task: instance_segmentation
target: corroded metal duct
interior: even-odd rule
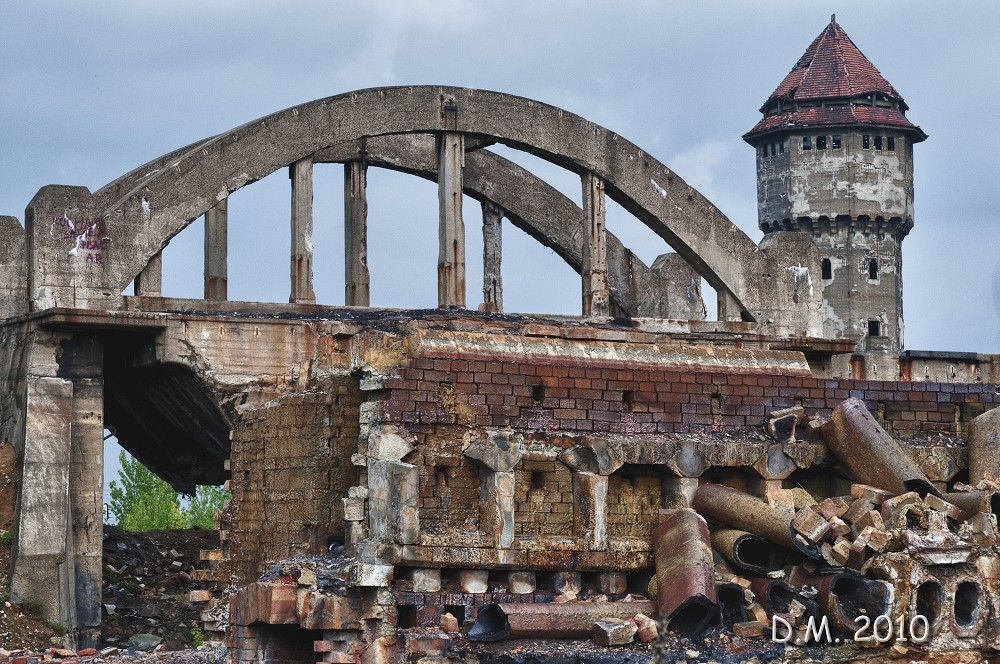
[[[779,580],[758,578],[751,581],[751,588],[758,600],[770,616],[779,613],[788,613],[793,600],[797,601],[805,607],[804,618],[814,617],[814,619],[819,617],[819,607],[816,601],[805,596],[784,581]]]
[[[819,559],[820,554],[816,546],[797,538],[791,524],[794,513],[773,506],[760,499],[734,489],[718,484],[707,483],[699,486],[693,501],[693,506],[699,513],[725,523],[733,528],[743,530],[804,554],[815,559]]]
[[[985,491],[975,491],[944,493],[942,498],[963,510],[963,519],[968,519],[979,513],[993,514],[1000,519],[1000,490],[987,490]]]
[[[832,628],[842,634],[854,634],[860,625],[855,620],[858,616],[865,615],[872,617],[882,615],[889,615],[892,597],[891,586],[885,582],[867,579],[855,572],[848,571],[840,573],[810,577],[806,583],[818,589],[817,598],[820,610],[826,615]]]
[[[694,509],[681,508],[674,510],[668,510],[654,531],[654,541],[657,582],[657,596],[660,617],[664,620],[667,629],[686,636],[699,636],[709,625],[717,613],[714,568],[710,536],[707,523]]]
[[[900,495],[914,490],[923,498],[929,493],[940,496],[939,492],[899,445],[879,424],[860,399],[852,398],[841,403],[821,429],[822,436],[831,452],[842,462],[855,480]]]
[[[726,560],[741,569],[763,575],[770,571],[783,568],[785,556],[783,551],[768,543],[764,538],[742,530],[726,528],[715,529],[711,536],[712,545]]]
[[[507,638],[590,638],[596,621],[610,618],[628,620],[639,614],[652,615],[656,608],[656,603],[649,600],[633,602],[595,602],[488,604],[480,608],[477,619],[466,636],[472,641],[496,641]]]
[[[719,624],[725,629],[730,630],[737,623],[747,622],[748,618],[745,607],[745,593],[744,588],[734,583],[725,583],[716,585]]]

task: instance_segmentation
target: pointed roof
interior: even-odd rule
[[[869,124],[893,126],[916,131],[916,140],[923,140],[927,136],[904,116],[908,107],[900,94],[865,56],[834,18],[812,42],[789,73],[760,109],[764,117],[744,138],[749,141],[757,135],[782,128],[806,126]]]

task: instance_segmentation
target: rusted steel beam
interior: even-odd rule
[[[835,574],[812,576],[805,582],[818,590],[817,600],[820,610],[828,617],[831,628],[842,634],[854,634],[860,625],[855,620],[860,614],[872,617],[889,614],[892,593],[889,585],[881,581],[867,579],[856,573],[848,571]]]
[[[659,614],[666,624],[666,629],[687,636],[698,636],[706,629],[717,613],[714,568],[710,534],[706,521],[694,510],[687,507],[674,510],[668,510],[654,531],[654,540]]]
[[[764,538],[742,530],[726,528],[720,528],[711,533],[712,546],[728,561],[740,569],[764,575],[769,571],[783,568],[785,558],[784,551],[767,542]]]
[[[963,510],[963,519],[968,519],[979,513],[994,514],[1000,519],[1000,490],[985,490],[983,491],[976,491],[944,493],[942,498]]]
[[[899,445],[879,424],[860,399],[852,398],[840,403],[821,430],[823,438],[831,452],[843,463],[856,481],[889,491],[897,495],[914,491],[924,498],[928,493],[941,496],[924,474]]]
[[[632,602],[573,602],[560,604],[552,603],[494,604],[485,605],[479,610],[477,619],[466,636],[472,641],[497,641],[506,638],[590,638],[595,621],[608,618],[629,619],[640,613],[650,615],[656,610],[656,603],[651,601]]]
[[[699,487],[694,498],[693,507],[701,514],[722,522],[735,529],[743,530],[804,554],[818,560],[820,556],[818,548],[803,539],[797,539],[791,524],[794,513],[773,506],[760,499],[722,485],[707,483]]]

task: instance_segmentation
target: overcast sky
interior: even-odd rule
[[[910,105],[909,118],[931,136],[915,148],[916,226],[904,243],[905,345],[912,349],[1000,352],[996,284],[1000,277],[996,150],[1000,55],[995,46],[1000,4],[994,0],[954,3],[901,1],[757,2],[468,2],[461,0],[340,1],[174,0],[167,2],[4,2],[0,3],[0,213],[23,217],[24,207],[41,186],[52,183],[98,187],[160,154],[289,106],[359,88],[407,84],[441,84],[483,88],[523,95],[567,109],[622,134],[680,174],[757,241],[754,151],[739,138],[760,119],[758,109],[832,15]],[[369,175],[373,305],[435,306],[437,188],[416,178],[373,170]],[[288,178],[279,173],[233,195],[230,204],[230,298],[285,301],[288,293]],[[506,225],[504,267],[507,310],[579,313],[579,279],[552,253]],[[326,164],[316,168],[316,291],[323,303],[343,303],[341,167]],[[165,295],[201,296],[201,226],[196,224],[177,237],[165,253]],[[613,204],[608,226],[648,263],[669,247]],[[481,301],[479,206],[466,205],[470,307]],[[580,197],[579,178],[531,158],[519,159],[576,200]]]

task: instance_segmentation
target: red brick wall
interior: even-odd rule
[[[406,423],[415,432],[429,425],[462,424],[530,431],[558,431],[586,433],[680,433],[700,431],[706,428],[731,429],[762,426],[769,410],[801,404],[809,414],[828,415],[833,408],[848,397],[862,398],[892,434],[903,437],[932,433],[963,433],[963,423],[995,405],[995,385],[820,379],[796,376],[599,366],[478,361],[444,357],[420,357],[402,371],[400,378],[387,380],[388,400],[383,403],[386,420]],[[446,404],[438,397],[441,392],[450,395]]]

